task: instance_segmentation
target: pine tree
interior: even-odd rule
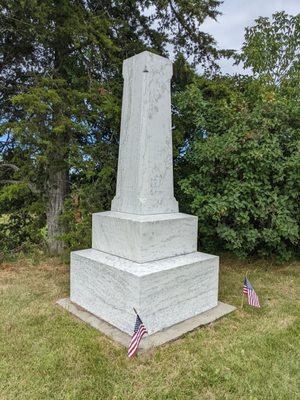
[[[50,1],[30,0],[19,1],[7,0],[1,2],[1,49],[0,56],[2,67],[0,78],[1,90],[0,106],[2,111],[0,125],[2,164],[0,180],[6,185],[22,183],[41,199],[46,208],[39,211],[46,215],[49,249],[51,254],[60,254],[63,250],[62,236],[64,231],[60,218],[72,182],[80,178],[83,164],[89,162],[88,146],[95,146],[103,156],[99,168],[103,167],[107,153],[115,154],[114,149],[117,145],[122,84],[121,71],[122,60],[146,48],[167,55],[167,47],[172,45],[175,53],[182,51],[185,56],[194,56],[194,62],[212,63],[221,54],[216,51],[213,38],[198,29],[207,16],[216,18],[220,1],[163,0],[157,1],[99,1],[55,0]]]

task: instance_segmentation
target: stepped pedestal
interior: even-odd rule
[[[217,306],[218,300],[218,257],[198,252],[162,259],[141,264],[92,249],[73,252],[71,258],[71,301],[75,303],[128,334],[132,333],[135,320],[133,307],[137,309],[150,335],[201,313]]]
[[[109,211],[107,212],[93,214],[92,248],[136,262],[142,263],[179,255],[191,253],[197,251],[197,217],[180,213],[149,215],[139,215]]]

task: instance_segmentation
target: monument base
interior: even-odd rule
[[[70,300],[91,313],[131,336],[136,317],[133,309],[136,309],[143,321],[150,335],[193,317],[217,306],[218,302],[218,280],[219,258],[208,254],[197,252],[144,263],[138,263],[93,249],[71,252],[70,293]]]
[[[146,335],[142,340],[139,347],[139,351],[145,351],[177,339],[186,333],[192,331],[201,326],[206,325],[226,315],[235,310],[235,307],[218,301],[218,305],[210,310],[172,326],[164,330],[151,335]],[[59,305],[81,320],[112,339],[116,342],[128,348],[131,339],[131,335],[125,333],[75,304],[71,302],[69,298],[65,298],[57,301]]]
[[[197,217],[187,214],[179,213],[148,215],[140,215],[109,211],[93,214],[92,233],[92,248],[107,253],[111,254],[140,263],[191,253],[197,251],[197,241],[198,221]]]

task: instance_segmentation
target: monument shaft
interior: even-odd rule
[[[120,142],[116,196],[112,202],[112,211],[116,211],[137,214],[154,214],[178,212],[178,204],[174,197],[171,122],[170,82],[172,75],[172,63],[166,59],[148,52],[144,52],[126,60],[123,65],[124,88],[123,95]]]

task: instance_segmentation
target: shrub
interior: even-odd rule
[[[190,142],[182,161],[182,171],[179,186],[185,199],[184,204],[199,217],[199,238],[202,248],[209,250],[217,248],[231,251],[242,257],[254,254],[265,256],[275,255],[281,259],[286,259],[296,252],[299,239],[299,105],[296,98],[285,96],[280,88],[264,85],[250,79],[239,79],[217,78],[208,83],[199,80],[177,96],[176,103],[182,119],[189,119],[189,127],[193,122],[194,140]]]

